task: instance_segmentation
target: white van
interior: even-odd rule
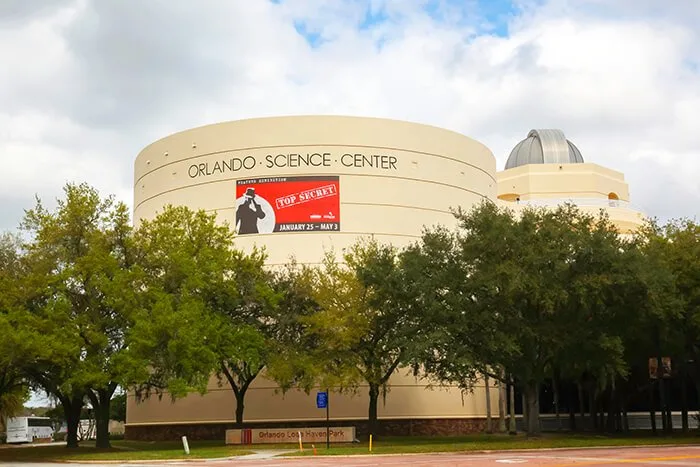
[[[23,443],[43,440],[44,441],[51,440],[53,436],[54,432],[50,418],[46,417],[15,417],[13,418],[8,418],[6,423],[7,431],[7,443]]]

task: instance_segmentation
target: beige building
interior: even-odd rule
[[[586,163],[578,148],[565,137],[561,130],[531,130],[526,138],[516,145],[507,160],[505,170],[497,173],[499,205],[518,210],[526,206],[554,206],[564,203],[573,203],[583,211],[595,215],[604,209],[622,234],[628,234],[640,226],[644,219],[644,214],[630,203],[629,188],[622,173],[604,167],[593,163]]]
[[[253,245],[266,246],[270,265],[285,264],[293,254],[300,263],[317,264],[325,251],[331,248],[338,252],[361,236],[371,235],[400,247],[418,239],[424,226],[456,224],[449,209],[460,206],[465,209],[487,198],[517,209],[529,204],[554,205],[569,199],[587,209],[606,208],[623,232],[635,228],[642,216],[629,205],[629,192],[622,174],[584,161],[579,151],[557,130],[535,130],[515,148],[504,171],[497,173],[495,157],[486,146],[461,134],[429,126],[384,119],[330,116],[304,116],[254,119],[210,125],[181,132],[152,143],[139,154],[135,162],[134,223],[154,217],[167,203],[215,212],[220,220],[234,225],[237,232],[236,247],[249,250]],[[390,391],[379,407],[379,417],[392,432],[400,434],[471,431],[482,428],[486,412],[484,385],[463,396],[456,388],[432,389],[403,370],[390,379]],[[144,438],[175,437],[182,434],[199,437],[223,437],[223,430],[234,422],[235,399],[228,385],[212,379],[207,395],[192,395],[173,404],[167,397],[136,404],[133,398],[128,399],[126,436]],[[258,377],[246,395],[245,421],[259,425],[284,423],[288,425],[307,426],[325,421],[325,411],[316,408],[315,394],[292,391],[282,396],[272,382]],[[330,416],[335,423],[359,425],[367,418],[368,402],[365,387],[354,396],[330,394]],[[491,388],[492,413],[497,414],[498,389]]]

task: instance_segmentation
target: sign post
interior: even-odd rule
[[[326,438],[327,450],[330,446],[329,423],[329,397],[328,399],[329,392],[328,387],[325,392],[318,392],[316,401],[317,403],[317,408],[326,408]]]

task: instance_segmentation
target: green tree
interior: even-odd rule
[[[397,248],[381,244],[374,239],[361,239],[343,254],[344,265],[339,263],[332,252],[325,254],[322,267],[315,271],[315,283],[314,298],[320,310],[305,320],[309,327],[308,332],[320,341],[315,358],[319,363],[317,371],[322,384],[345,391],[356,391],[361,383],[368,384],[369,399],[368,420],[369,433],[377,435],[377,412],[379,396],[387,391],[389,379],[399,366],[409,364],[416,348],[422,339],[414,317],[414,310],[405,294],[406,288]]]
[[[193,391],[206,392],[211,376],[217,373],[225,375],[233,390],[237,401],[237,420],[242,423],[245,392],[267,362],[269,347],[264,330],[269,323],[263,322],[265,314],[274,306],[274,293],[263,268],[264,254],[258,251],[246,255],[233,248],[233,233],[229,225],[217,223],[215,215],[182,207],[167,206],[164,211],[152,220],[144,221],[135,234],[140,254],[139,261],[144,275],[144,299],[134,329],[134,353],[144,360],[139,374],[133,375],[132,380],[143,382],[136,387],[137,398],[146,397],[153,392],[161,394],[168,392],[173,399]]]
[[[243,424],[246,392],[254,380],[264,371],[268,378],[278,381],[284,391],[295,382],[302,373],[285,373],[290,369],[288,357],[292,354],[299,356],[303,354],[300,344],[304,343],[302,318],[314,310],[314,304],[300,279],[300,270],[293,264],[283,268],[267,269],[264,264],[266,257],[263,251],[255,250],[248,254],[233,250],[226,274],[226,279],[216,295],[215,307],[224,319],[225,325],[220,330],[223,335],[219,341],[222,345],[217,351],[220,356],[219,379],[225,378],[234,393],[236,401],[236,421],[239,426]],[[294,362],[293,367],[299,369],[301,362]]]
[[[652,305],[647,311],[647,336],[651,337],[651,342],[646,344],[650,356],[656,356],[659,361],[658,368],[662,356],[672,356],[675,377],[681,380],[682,427],[684,431],[688,430],[688,404],[687,385],[690,380],[694,380],[698,395],[700,395],[700,382],[696,364],[700,355],[700,276],[700,226],[694,221],[687,219],[677,219],[660,226],[655,220],[649,221],[641,233],[639,239],[646,264],[649,265],[646,283],[656,283],[654,293],[650,293],[648,302]],[[656,379],[654,383],[658,387],[664,429],[669,432],[672,428],[669,395],[669,389],[664,379]],[[644,355],[636,355],[638,359]]]
[[[154,393],[160,396],[167,393],[174,400],[193,391],[205,393],[210,377],[217,367],[218,359],[215,350],[222,322],[210,305],[212,294],[222,286],[232,238],[232,234],[226,226],[217,225],[213,215],[183,207],[166,206],[155,218],[143,221],[135,232],[134,240],[138,253],[137,262],[142,273],[141,299],[132,331],[131,357],[142,362],[132,367],[128,380],[139,383],[130,386],[135,390],[137,401]]]
[[[26,248],[28,302],[30,309],[42,326],[52,341],[61,344],[50,357],[34,368],[33,380],[60,400],[65,410],[68,427],[67,441],[70,447],[77,446],[77,424],[85,396],[89,399],[97,416],[97,447],[109,447],[108,427],[111,397],[119,384],[126,367],[132,363],[124,357],[128,342],[128,333],[137,296],[132,280],[133,251],[131,245],[131,230],[127,207],[110,197],[102,199],[96,190],[85,184],[68,184],[64,189],[65,198],[59,199],[55,210],[47,210],[40,201],[26,213],[23,225],[30,238]]]
[[[110,419],[113,420],[124,422],[126,421],[126,416],[127,394],[124,392],[122,392],[113,396],[110,406],[111,413],[110,414]]]
[[[21,316],[16,309],[15,291],[19,285],[19,266],[20,248],[19,241],[15,236],[5,233],[0,236],[0,337],[0,402],[0,424],[4,424],[5,418],[14,416],[21,410],[27,395],[27,378],[22,370],[34,350],[23,345],[26,339],[34,337],[30,334],[28,335]]]
[[[424,361],[427,371],[442,381],[451,381],[466,389],[473,381],[475,370],[502,381],[504,373],[492,368],[502,368],[521,388],[525,397],[525,426],[529,435],[539,435],[539,393],[541,385],[564,366],[592,365],[599,369],[608,368],[615,374],[625,372],[620,337],[607,332],[604,324],[614,318],[622,303],[615,289],[630,276],[620,273],[623,245],[613,226],[604,216],[596,217],[585,215],[572,206],[562,206],[556,209],[526,209],[517,214],[485,202],[469,212],[457,211],[459,229],[454,233],[441,228],[427,231],[420,246],[424,260],[432,272],[420,280],[427,315],[440,331],[431,339],[435,348]]]

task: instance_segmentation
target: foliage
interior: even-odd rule
[[[389,379],[399,366],[410,362],[420,342],[420,329],[407,290],[397,249],[389,245],[384,245],[373,239],[360,239],[343,254],[344,264],[338,263],[332,251],[326,254],[321,268],[315,270],[313,296],[320,309],[304,321],[308,324],[308,334],[320,342],[316,355],[318,380],[324,386],[338,388],[342,391],[356,391],[361,383],[367,384],[369,391],[369,430],[376,435],[377,423],[377,402],[381,390],[386,394]]]
[[[133,285],[133,252],[128,210],[125,204],[117,202],[111,197],[102,198],[95,189],[85,184],[67,184],[64,189],[64,198],[58,200],[55,210],[47,210],[38,199],[36,206],[26,212],[23,226],[31,240],[26,245],[28,303],[33,314],[45,323],[44,328],[54,325],[51,342],[61,344],[33,376],[34,380],[48,392],[56,396],[67,410],[73,410],[72,415],[66,417],[69,424],[68,445],[77,445],[77,440],[71,438],[79,408],[71,405],[82,405],[83,394],[88,397],[96,411],[98,423],[98,444],[109,447],[108,428],[109,402],[125,371],[134,362],[124,357],[137,300],[136,289]]]
[[[124,392],[122,392],[113,396],[110,406],[110,419],[113,420],[124,422],[126,421],[127,394]]]
[[[21,260],[22,253],[19,238],[8,233],[0,235],[0,337],[0,405],[0,420],[19,414],[28,395],[28,387],[27,372],[38,354],[39,335],[32,329],[26,325],[26,313],[21,307],[17,296],[20,292],[22,271]]]
[[[518,214],[485,202],[468,213],[460,211],[456,213],[460,226],[457,232],[435,229],[425,233],[418,253],[430,271],[421,281],[428,318],[439,325],[439,332],[432,340],[435,344],[433,351],[424,361],[425,368],[441,381],[454,382],[467,389],[473,381],[475,367],[486,374],[493,368],[502,368],[521,388],[526,398],[527,431],[531,434],[539,434],[539,390],[541,385],[555,374],[565,372],[575,378],[585,371],[595,371],[598,378],[624,376],[627,370],[622,337],[617,331],[624,327],[629,317],[626,300],[639,289],[639,281],[635,274],[635,247],[624,242],[606,216],[591,217],[568,205],[552,209],[525,209]],[[492,378],[503,379],[499,372],[491,372]]]

